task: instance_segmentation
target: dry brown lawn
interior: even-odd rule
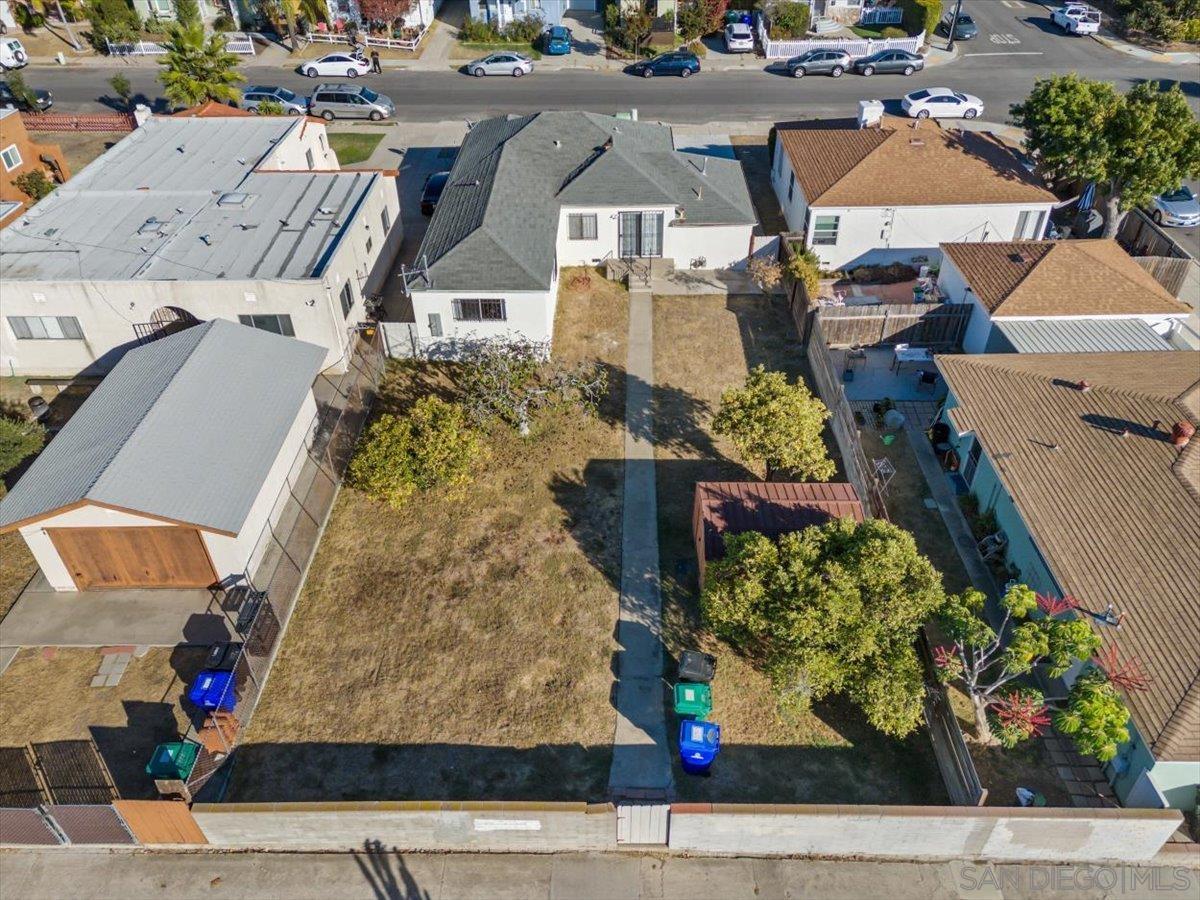
[[[37,143],[58,145],[63,153],[72,177],[127,135],[127,132],[31,132],[30,136]]]
[[[749,367],[761,363],[799,377],[807,372],[791,320],[783,304],[760,297],[662,297],[654,299],[655,415],[660,552],[666,645],[673,658],[684,648],[702,648],[720,657],[714,687],[714,719],[722,726],[722,751],[709,779],[687,776],[676,766],[677,793],[683,799],[737,802],[876,803],[944,803],[945,796],[926,736],[921,732],[900,743],[875,732],[853,708],[839,700],[817,704],[809,714],[785,719],[780,714],[768,680],[750,661],[705,631],[699,619],[697,569],[691,535],[691,514],[695,481],[757,479],[763,474],[747,471],[728,442],[712,435],[709,427],[723,389],[742,382]]]
[[[118,686],[94,688],[89,685],[103,658],[98,649],[59,648],[47,659],[40,648],[22,649],[0,677],[0,746],[68,740],[93,740],[123,798],[147,798],[155,796],[153,781],[143,771],[157,743],[173,740],[188,730],[189,708],[183,705],[188,683],[202,667],[207,651],[198,648],[152,649],[142,658],[133,658]]]
[[[347,486],[339,497],[260,703],[235,763],[230,797],[237,800],[474,799],[593,799],[605,795],[616,716],[610,702],[620,559],[623,382],[617,376],[599,417],[565,414],[544,420],[529,440],[501,428],[490,433],[491,454],[462,500],[426,494],[398,512]],[[556,327],[556,355],[601,360],[618,373],[626,357],[627,299],[624,290],[591,273],[586,286],[576,284],[576,272],[565,271]],[[379,410],[399,411],[429,391],[455,395],[445,370],[430,364],[392,364],[381,391]]]

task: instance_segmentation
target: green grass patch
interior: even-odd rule
[[[850,30],[857,36],[868,39],[882,39],[881,30],[857,26],[850,26]]]
[[[542,59],[542,54],[529,43],[514,42],[479,43],[469,42],[461,42],[451,49],[451,59],[467,61],[471,61],[490,54],[507,50],[521,53],[535,60]]]
[[[341,165],[352,165],[366,161],[371,156],[383,137],[383,133],[368,133],[334,132],[328,135],[329,142]]]

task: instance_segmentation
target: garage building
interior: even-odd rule
[[[217,318],[129,351],[39,456],[0,505],[0,532],[19,529],[50,585],[57,591],[142,588],[202,588],[245,573],[290,472],[311,436],[317,410],[311,387],[327,356],[325,348]]]

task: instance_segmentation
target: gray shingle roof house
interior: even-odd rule
[[[100,532],[115,529],[104,544],[137,546],[148,531],[167,533],[166,524],[195,534],[184,540],[184,546],[200,548],[200,535],[214,564],[229,559],[229,541],[248,535],[248,551],[264,523],[283,478],[307,436],[316,410],[311,387],[323,364],[324,348],[216,318],[128,352],[36,459],[0,505],[0,531],[20,528],[52,585],[57,564],[40,537],[47,533],[64,559],[80,541],[95,541]],[[112,584],[102,572],[72,573],[74,582]],[[265,507],[257,501],[269,494]],[[86,530],[90,535],[65,534]]]
[[[469,323],[466,330],[487,326],[520,330],[529,337],[548,339],[553,317],[553,297],[548,316],[541,306],[556,289],[560,266],[597,263],[606,257],[666,257],[683,266],[704,256],[706,268],[722,268],[745,259],[756,217],[739,162],[676,149],[670,127],[583,112],[544,112],[527,116],[494,118],[478,122],[465,138],[418,255],[427,264],[426,279],[413,285],[416,326],[429,337],[449,336],[450,322]],[[540,299],[511,297],[513,292],[539,295]],[[480,299],[499,301],[482,309]],[[524,315],[512,307],[519,302],[525,307]],[[440,315],[441,321],[430,324],[429,315]]]

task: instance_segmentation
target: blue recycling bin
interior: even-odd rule
[[[232,712],[236,704],[235,688],[236,684],[235,675],[232,671],[206,669],[201,671],[193,682],[187,695],[190,702],[205,711],[217,711]]]
[[[695,720],[685,720],[680,724],[679,741],[681,764],[687,774],[705,774],[711,766],[720,750],[720,727],[717,723]]]

